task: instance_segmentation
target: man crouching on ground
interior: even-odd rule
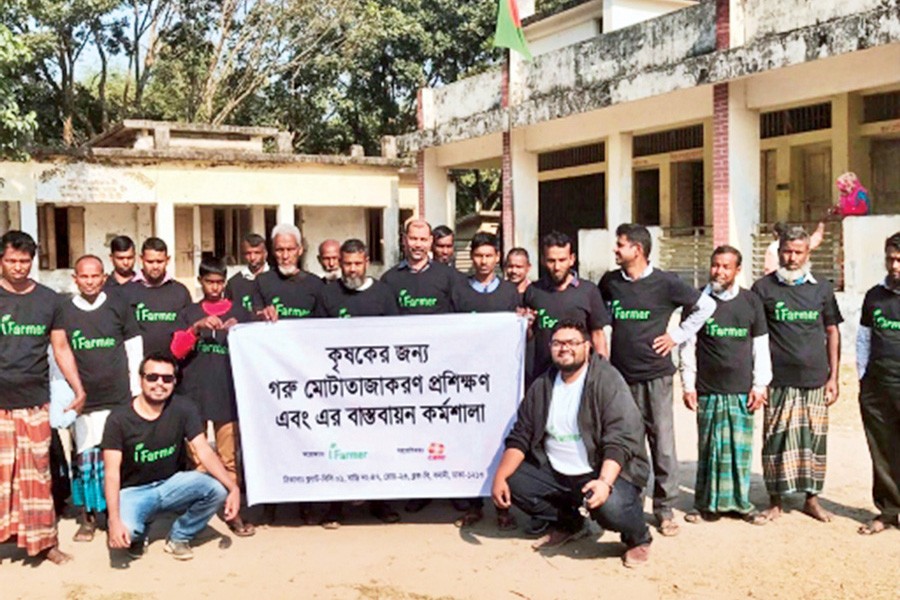
[[[530,516],[550,522],[550,533],[534,544],[535,550],[558,546],[574,538],[582,530],[583,522],[579,507],[603,528],[619,532],[626,549],[622,559],[626,567],[637,567],[648,563],[651,536],[643,516],[642,491],[647,483],[649,468],[645,447],[643,423],[625,381],[614,367],[590,351],[590,339],[582,324],[564,320],[555,329],[550,344],[553,367],[532,384],[518,412],[517,420],[505,443],[506,447],[493,482],[492,496],[497,508],[505,509],[514,504]]]
[[[194,403],[187,398],[172,395],[177,382],[177,365],[172,357],[162,354],[150,354],[140,365],[141,393],[129,404],[113,411],[107,421],[101,444],[106,472],[105,494],[109,515],[109,547],[127,549],[132,559],[141,558],[146,547],[146,529],[149,522],[161,512],[179,513],[170,530],[164,549],[180,561],[193,558],[190,542],[207,524],[224,503],[224,519],[228,522],[237,516],[240,504],[239,489],[206,439],[205,430]],[[209,474],[183,470],[188,443]]]

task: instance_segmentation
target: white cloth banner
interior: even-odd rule
[[[491,478],[503,449],[503,440],[514,419],[522,391],[526,320],[511,313],[492,313],[338,319],[311,319],[239,325],[230,332],[229,343],[237,400],[249,504],[303,501],[470,497],[490,495]]]

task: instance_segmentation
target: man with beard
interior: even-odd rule
[[[843,320],[830,282],[816,278],[809,268],[810,239],[803,227],[791,227],[779,239],[780,268],[756,281],[752,288],[762,301],[767,319],[773,368],[772,385],[765,411],[762,455],[764,477],[771,504],[763,513],[772,521],[782,514],[782,496],[793,493],[806,493],[803,512],[820,521],[827,522],[833,517],[817,501],[825,480],[828,418],[828,407],[837,401],[839,392],[838,380],[840,349],[839,323]]]
[[[116,295],[103,291],[106,278],[101,260],[94,255],[86,255],[76,260],[73,277],[79,293],[62,304],[62,324],[68,337],[87,396],[84,408],[74,423],[75,454],[72,467],[72,503],[82,509],[82,522],[74,537],[75,542],[87,542],[92,540],[97,526],[97,516],[106,510],[103,488],[104,467],[99,446],[106,420],[112,409],[128,403],[140,390],[138,368],[143,356],[143,345],[140,331],[133,316]]]
[[[517,247],[512,249],[507,253],[504,272],[506,280],[515,285],[519,293],[524,295],[525,291],[531,283],[528,277],[531,267],[530,259],[527,249]]]
[[[430,259],[428,253],[432,246],[432,234],[430,225],[423,220],[413,220],[407,223],[404,235],[405,259],[382,275],[381,281],[388,285],[397,299],[400,314],[439,314],[453,312],[452,291],[459,273],[439,261]]]
[[[561,321],[553,332],[550,344],[553,366],[532,385],[518,411],[516,421],[505,442],[505,449],[492,484],[492,497],[498,509],[507,509],[513,504],[534,518],[550,524],[551,532],[532,546],[536,551],[559,546],[579,534],[583,525],[583,516],[590,516],[604,529],[620,532],[626,550],[622,558],[626,567],[641,567],[648,562],[651,536],[643,517],[642,494],[649,473],[641,418],[623,378],[608,362],[591,353],[588,333],[581,322]]]
[[[234,385],[231,368],[228,340],[230,327],[253,320],[251,313],[242,305],[223,297],[227,269],[224,259],[208,256],[200,262],[198,279],[203,293],[202,300],[187,307],[179,316],[180,330],[175,332],[170,347],[171,353],[181,364],[183,372],[180,390],[196,403],[202,423],[212,422],[216,451],[232,481],[239,485],[240,478],[237,460],[240,449],[240,437]],[[254,536],[255,528],[238,515],[226,523],[238,537]]]
[[[865,535],[879,534],[892,525],[900,527],[900,231],[885,241],[885,265],[887,274],[883,282],[875,286],[867,292],[863,304],[857,342],[857,367],[860,380],[860,407],[873,467],[873,501],[880,515],[859,527],[859,533]]]
[[[636,224],[621,224],[616,230],[615,261],[620,268],[605,274],[598,285],[609,308],[613,331],[610,355],[611,362],[622,374],[628,384],[646,426],[654,475],[653,509],[660,533],[666,536],[674,536],[680,531],[673,512],[678,494],[678,461],[676,456],[672,386],[675,369],[670,353],[674,347],[696,333],[715,309],[715,301],[680,280],[677,275],[653,267],[649,261],[653,241],[646,227]],[[682,307],[685,317],[678,328],[667,332],[672,313]]]
[[[141,331],[145,355],[168,352],[171,339],[178,326],[177,319],[182,310],[191,303],[191,297],[186,287],[171,276],[166,269],[169,261],[166,243],[159,238],[151,237],[142,244],[141,259],[142,268],[133,281],[122,288],[120,293],[122,298],[134,316]]]
[[[136,258],[135,245],[133,241],[130,237],[122,235],[112,239],[110,243],[110,259],[113,266],[113,270],[107,278],[104,287],[104,291],[109,291],[114,290],[134,280],[135,274],[134,267]]]
[[[254,314],[263,309],[262,302],[256,295],[257,291],[255,281],[258,276],[270,270],[267,260],[268,256],[265,239],[261,235],[254,233],[247,233],[241,243],[241,247],[243,258],[246,264],[239,272],[229,279],[225,288],[225,296],[241,305],[248,311]]]
[[[321,289],[317,309],[316,316],[326,318],[346,318],[370,316],[390,316],[399,314],[395,298],[387,285],[368,276],[367,271],[369,260],[367,247],[363,242],[357,239],[346,240],[340,247],[339,262],[341,277],[335,284],[327,285]],[[371,514],[386,524],[399,522],[399,514],[384,501],[370,501],[369,506]],[[321,522],[322,526],[327,529],[338,529],[343,521],[343,502],[336,501],[331,503]]]
[[[108,546],[127,550],[132,560],[142,557],[147,546],[146,527],[157,515],[167,512],[179,513],[167,537],[164,550],[178,560],[190,560],[193,556],[190,543],[224,504],[224,518],[229,521],[237,515],[240,505],[240,491],[207,441],[204,428],[193,402],[173,394],[178,375],[175,361],[169,354],[150,354],[140,364],[141,392],[129,403],[114,410],[107,421],[101,444],[106,471],[105,496],[109,511]],[[195,470],[183,471],[189,446],[208,474]]]
[[[324,283],[330,283],[336,281],[341,277],[340,260],[340,253],[341,243],[333,239],[328,239],[319,244],[317,259],[324,272],[321,277]]]
[[[256,278],[257,292],[263,304],[262,317],[268,321],[276,321],[280,319],[293,319],[309,317],[315,310],[318,293],[324,285],[321,279],[301,270],[298,263],[303,252],[301,231],[295,226],[290,224],[279,224],[272,229],[272,243],[277,265],[276,270],[263,273]]]
[[[771,379],[771,365],[766,320],[762,305],[757,296],[735,284],[741,270],[742,254],[735,248],[726,245],[717,247],[712,254],[709,281],[702,293],[713,298],[717,309],[699,331],[681,346],[681,366],[684,402],[687,408],[697,412],[698,436],[698,455],[694,506],[695,510],[684,517],[690,523],[717,520],[722,513],[734,512],[750,523],[761,525],[767,521],[749,500],[752,455],[754,412],[766,404],[767,387]]]
[[[24,549],[29,556],[40,556],[56,564],[67,562],[72,558],[59,550],[56,518],[51,493],[51,475],[49,461],[51,430],[49,419],[49,380],[48,345],[52,347],[55,362],[76,395],[66,410],[81,411],[86,399],[73,354],[63,328],[60,301],[56,293],[29,278],[37,247],[36,242],[26,233],[11,229],[0,238],[0,367],[0,545],[15,536],[17,546]]]

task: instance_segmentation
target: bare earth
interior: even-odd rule
[[[859,418],[855,384],[847,372],[842,397],[832,412],[829,442],[829,471],[822,503],[837,516],[830,525],[816,522],[799,512],[800,498],[792,499],[793,510],[774,523],[758,528],[733,519],[695,525],[682,522],[682,533],[673,539],[655,535],[650,566],[640,571],[624,570],[618,558],[622,550],[616,534],[590,535],[549,556],[535,553],[520,532],[497,533],[491,509],[484,522],[462,533],[451,524],[457,513],[444,501],[434,503],[418,515],[404,515],[404,523],[390,526],[373,523],[363,508],[350,508],[346,525],[334,532],[315,526],[300,526],[288,509],[278,514],[284,525],[260,529],[253,538],[221,538],[228,529],[216,519],[197,546],[194,561],[179,564],[162,551],[164,528],[153,529],[157,537],[142,560],[129,564],[123,555],[108,553],[103,534],[87,545],[70,542],[77,525],[70,518],[59,525],[63,549],[74,554],[75,561],[59,568],[49,563],[36,566],[10,545],[0,546],[0,588],[3,598],[129,599],[134,598],[375,598],[420,600],[442,598],[557,599],[601,597],[650,598],[900,598],[900,530],[893,529],[872,538],[855,533],[860,522],[874,515],[870,495],[871,467]],[[676,405],[682,488],[681,510],[691,507],[696,454],[694,417],[677,399]],[[757,441],[753,500],[761,507],[766,500],[760,474]]]

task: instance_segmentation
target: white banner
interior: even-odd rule
[[[490,495],[491,477],[503,449],[503,439],[513,421],[522,392],[526,321],[511,313],[495,313],[337,319],[308,319],[236,326],[228,336],[237,397],[248,504],[303,501],[470,497]]]

